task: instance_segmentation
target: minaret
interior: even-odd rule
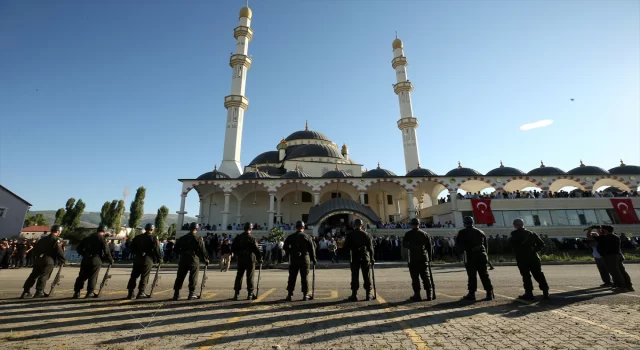
[[[232,85],[230,95],[225,97],[224,105],[227,110],[227,116],[225,137],[222,163],[219,170],[233,178],[240,176],[242,173],[242,167],[240,162],[243,124],[245,111],[247,110],[249,101],[245,96],[246,76],[252,62],[251,57],[247,55],[248,51],[248,44],[251,40],[253,35],[253,31],[250,27],[252,15],[252,11],[247,5],[240,10],[239,19],[239,26],[234,29],[234,36],[237,41],[236,49],[230,58],[230,65],[232,68]]]
[[[406,68],[408,64],[407,58],[404,55],[403,46],[403,42],[397,38],[397,32],[396,37],[392,44],[394,56],[391,66],[395,69],[397,82],[394,86],[394,92],[399,96],[400,112],[400,118],[397,123],[398,127],[402,133],[404,149],[406,171],[408,172],[418,167],[420,163],[416,130],[418,126],[418,120],[413,115],[411,100],[411,91],[413,91],[413,85],[407,78]]]

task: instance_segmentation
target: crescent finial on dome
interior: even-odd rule
[[[299,171],[299,167],[298,163],[296,163],[295,170],[298,171]]]
[[[417,165],[417,169],[421,169],[420,164],[419,162]]]
[[[545,166],[542,160],[541,160],[540,164],[540,168],[544,168]]]
[[[336,162],[335,169],[337,171],[339,171],[338,165]]]
[[[622,161],[624,160],[620,159],[620,166],[626,166],[626,164]]]
[[[377,168],[380,169],[380,162],[377,163]]]
[[[305,131],[306,131],[310,130],[308,128],[308,120],[306,120],[305,123]]]
[[[500,168],[504,168],[504,166],[502,161],[500,161]]]
[[[582,160],[580,160],[580,167],[584,167],[585,166]]]
[[[458,168],[462,168],[461,163],[462,162],[458,161]]]

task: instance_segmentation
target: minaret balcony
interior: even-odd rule
[[[393,70],[394,69],[399,66],[408,66],[408,61],[406,57],[404,56],[400,56],[393,58],[392,63]]]
[[[241,54],[234,54],[230,56],[230,61],[229,65],[232,67],[239,66],[243,66],[247,68],[249,70],[252,64],[252,60],[249,56]]]
[[[249,101],[246,97],[239,95],[227,95],[229,96],[225,96],[225,100],[224,105],[227,109],[231,107],[237,107],[241,108],[246,111],[248,109],[248,105]]]
[[[248,41],[251,41],[253,36],[253,31],[250,27],[244,26],[237,26],[239,27],[234,28],[234,37],[237,41],[238,38],[243,36],[246,37]]]
[[[418,122],[417,118],[412,117],[408,117],[406,118],[402,118],[397,121],[398,128],[401,130],[408,128],[417,128],[418,126]]]
[[[400,82],[394,85],[394,91],[396,94],[400,94],[402,92],[412,92],[414,88],[411,82],[407,81],[403,82]]]

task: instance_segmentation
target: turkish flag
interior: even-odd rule
[[[473,212],[475,218],[475,222],[481,224],[493,224],[496,222],[493,214],[491,208],[491,199],[471,199],[471,201]]]
[[[620,224],[640,224],[640,222],[633,206],[632,200],[628,198],[611,198],[611,202],[620,220]]]

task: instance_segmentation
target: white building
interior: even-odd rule
[[[413,84],[408,80],[407,69],[408,61],[404,54],[403,42],[397,38],[392,42],[392,66],[396,76],[394,91],[398,96],[400,110],[397,125],[401,132],[404,147],[406,174],[397,175],[379,165],[369,171],[351,157],[346,145],[338,146],[323,133],[311,130],[308,126],[275,143],[274,149],[257,155],[248,165],[242,166],[240,161],[244,116],[250,101],[244,96],[248,73],[252,60],[248,53],[248,45],[254,35],[251,26],[252,11],[247,6],[240,10],[239,26],[233,30],[237,41],[236,50],[231,56],[232,78],[231,94],[225,97],[227,112],[226,130],[221,167],[194,178],[179,179],[182,184],[179,226],[184,224],[186,196],[194,189],[201,200],[197,218],[200,224],[216,226],[222,232],[243,222],[253,222],[267,229],[278,223],[292,223],[301,219],[314,228],[314,233],[323,232],[323,224],[332,225],[349,222],[359,216],[371,225],[391,222],[401,223],[415,217],[431,224],[450,222],[460,229],[464,215],[475,215],[471,203],[458,195],[460,190],[471,193],[493,189],[497,192],[513,192],[534,188],[543,193],[554,193],[569,186],[577,188],[586,195],[605,186],[614,186],[624,196],[632,196],[629,203],[631,212],[640,214],[640,197],[634,197],[640,183],[640,166],[623,165],[609,170],[583,164],[566,172],[555,167],[541,166],[528,172],[501,165],[485,174],[460,165],[442,176],[420,166],[417,135],[418,120],[413,114],[411,95]],[[532,226],[541,226],[541,230],[557,232],[581,232],[581,228],[588,223],[617,223],[622,221],[608,198],[567,198],[495,200],[491,207],[496,222],[488,231],[503,234],[510,228],[512,217],[521,217]],[[443,192],[449,194],[450,200],[440,204],[438,198]],[[628,230],[640,230],[640,225],[629,225]],[[441,228],[446,235],[455,230]]]
[[[0,184],[0,238],[16,237],[20,235],[26,217],[29,210],[32,205],[28,202],[5,187]]]

